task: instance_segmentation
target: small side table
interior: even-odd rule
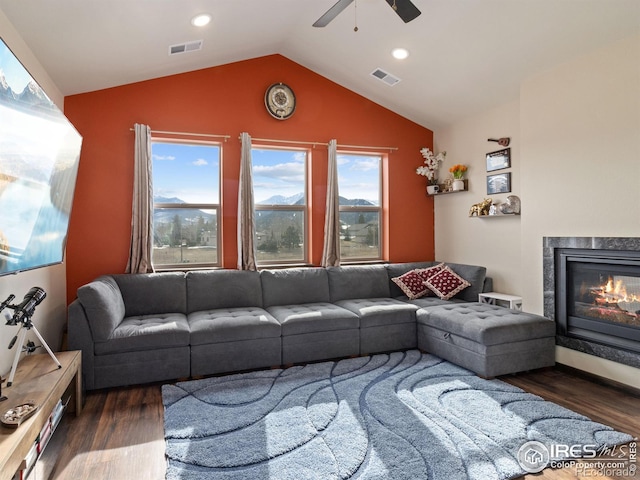
[[[479,294],[479,303],[489,304],[494,305],[507,307],[508,308],[522,311],[522,297],[506,294],[495,292],[487,292]]]

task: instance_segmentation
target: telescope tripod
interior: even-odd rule
[[[7,388],[12,385],[15,373],[20,359],[20,355],[24,350],[29,351],[29,348],[25,349],[24,344],[28,330],[33,330],[35,334],[58,368],[62,368],[62,366],[50,348],[33,323],[29,317],[23,322],[19,332],[9,344],[9,349],[11,349],[17,341],[20,346],[21,347],[16,349],[10,374],[7,383]]]

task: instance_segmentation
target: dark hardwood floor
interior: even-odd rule
[[[159,384],[88,392],[83,414],[79,418],[66,414],[38,466],[37,479],[49,478],[53,480],[96,480],[163,479],[165,475],[163,428],[163,409]],[[561,405],[636,437],[640,437],[640,392],[599,381],[569,369],[552,368],[528,373],[502,377],[500,379]],[[526,475],[525,480],[544,480],[585,479],[585,475],[570,468],[560,470],[547,468],[542,473]],[[596,468],[590,471],[592,478],[607,479],[640,478],[640,474],[633,476],[601,476]]]

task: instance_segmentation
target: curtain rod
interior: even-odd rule
[[[254,138],[252,136],[251,141],[278,143],[282,143],[302,145],[323,146],[328,146],[328,142],[315,142],[305,141],[283,140],[276,139]]]
[[[155,130],[151,130],[152,135],[153,134],[178,135],[185,136],[205,137],[214,138],[222,138],[226,141],[231,137],[230,135],[212,134],[205,134],[185,132],[163,131]],[[134,131],[134,128],[130,128],[130,131]]]
[[[383,150],[396,151],[400,148],[396,147],[384,146],[370,146],[350,145],[346,145],[338,144],[337,147],[342,148],[363,149],[372,149]]]
[[[315,147],[317,145],[328,146],[328,143],[324,142],[310,142],[304,141],[284,140],[272,139],[256,138],[252,138],[252,141],[264,142],[283,143],[305,145],[311,145]],[[339,148],[364,149],[383,150],[395,151],[398,150],[398,147],[380,146],[371,146],[351,145],[347,145],[337,144],[336,146]]]

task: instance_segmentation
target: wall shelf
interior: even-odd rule
[[[520,198],[515,195],[509,195],[506,202],[501,202],[491,205],[489,210],[489,214],[483,215],[471,215],[472,211],[477,204],[471,207],[470,213],[469,217],[485,218],[508,217],[520,217],[521,211],[521,205]]]
[[[468,179],[463,179],[464,185],[464,189],[462,190],[452,191],[454,190],[447,191],[443,191],[445,187],[445,184],[438,184],[440,190],[438,193],[432,194],[426,193],[427,196],[432,197],[448,194],[455,193],[460,193],[466,191],[468,191]]]
[[[490,215],[484,215],[474,216],[474,217],[483,219],[488,218],[508,217],[519,217],[521,213],[510,213],[506,214],[500,213],[496,213],[498,214]]]

